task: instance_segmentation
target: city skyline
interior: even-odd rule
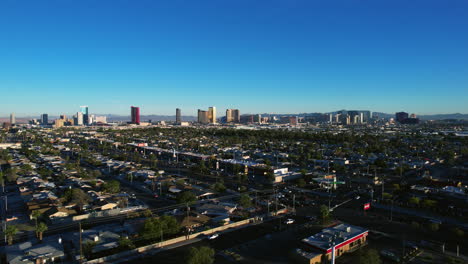
[[[227,117],[226,113],[230,110],[238,111],[237,115],[243,116],[246,115],[256,115],[260,114],[267,115],[298,115],[319,114],[317,113],[326,114],[335,113],[343,111],[369,111],[371,114],[376,113],[380,113],[388,115],[393,115],[403,111],[413,115],[431,116],[444,115],[455,115],[459,114],[464,115],[468,115],[468,113],[462,113],[458,112],[448,113],[423,114],[410,111],[406,109],[400,109],[396,111],[390,112],[373,111],[372,109],[357,109],[345,108],[335,109],[331,111],[301,112],[267,112],[263,111],[257,112],[245,112],[238,108],[238,109],[212,106],[209,107],[204,107],[208,110],[196,109],[190,109],[194,111],[187,111],[183,108],[179,107],[173,109],[172,113],[165,114],[159,113],[152,113],[144,112],[146,108],[138,107],[138,111],[143,110],[143,112],[138,115],[145,116],[169,116],[177,117],[177,111],[182,111],[185,113],[180,117],[190,117],[197,118],[199,111],[206,112],[207,118],[211,108],[214,107],[215,114],[215,118],[218,119],[222,117]],[[34,118],[38,116],[40,120],[43,114],[53,117],[59,118],[62,115],[75,115],[82,112],[81,105],[79,113],[73,110],[69,112],[62,111],[55,113],[44,113],[40,112],[26,115],[18,115],[18,113],[13,111],[3,114],[0,111],[0,118],[10,118],[13,113],[15,117],[23,119],[26,118]],[[125,113],[120,114],[112,113],[100,113],[89,111],[89,115],[98,116],[128,117],[132,119],[132,109],[135,106],[127,106],[131,109]],[[88,111],[89,106],[86,106],[86,111]]]
[[[468,95],[468,33],[468,3],[464,1],[411,1],[374,2],[340,1],[339,5],[316,1],[275,2],[255,1],[184,3],[173,1],[167,3],[144,1],[137,5],[126,1],[35,2],[25,5],[16,1],[0,2],[0,24],[9,25],[3,28],[3,36],[9,40],[0,42],[1,71],[0,86],[2,97],[0,117],[15,111],[19,117],[40,113],[76,113],[75,105],[90,104],[94,113],[127,114],[129,105],[140,105],[145,113],[173,114],[174,107],[181,107],[187,113],[212,105],[241,109],[245,113],[275,112],[280,113],[328,112],[343,108],[362,109],[393,113],[404,109],[419,114],[452,113],[468,113],[466,102]]]

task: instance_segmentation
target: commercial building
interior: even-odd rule
[[[80,106],[80,111],[83,115],[83,124],[87,125],[90,124],[89,119],[89,117],[88,106]]]
[[[395,115],[395,120],[400,123],[403,123],[405,119],[407,119],[409,117],[408,113],[404,112],[397,112]]]
[[[138,107],[131,106],[131,123],[133,124],[140,125],[140,108]]]
[[[281,118],[281,122],[286,124],[290,124],[290,125],[294,126],[298,125],[298,121],[299,121],[297,116],[282,116]]]
[[[75,117],[74,118],[74,125],[81,126],[84,124],[84,114],[81,112],[77,112]]]
[[[44,125],[48,125],[48,114],[42,114],[41,117],[41,124]]]
[[[243,123],[253,123],[254,121],[254,116],[252,115],[242,115],[240,118],[240,122]]]
[[[216,116],[216,107],[212,106],[214,107],[209,107],[208,112],[208,114],[209,122],[213,124],[216,124],[217,121]]]
[[[227,109],[226,112],[226,122],[229,123],[240,123],[240,111],[237,109]]]
[[[198,123],[202,124],[206,124],[210,123],[209,112],[207,111],[202,110],[198,109]]]
[[[301,262],[313,264],[318,263],[322,263],[322,260],[330,261],[332,259],[340,256],[348,252],[352,252],[367,244],[368,230],[357,226],[342,223],[335,226],[324,229],[319,233],[301,240],[301,248],[296,249],[296,252]]]
[[[16,122],[15,113],[11,113],[10,116],[10,123],[11,125],[15,125]]]
[[[176,122],[177,124],[181,124],[182,120],[181,119],[181,109],[177,108],[176,109]]]
[[[94,122],[92,123],[97,123],[106,124],[107,122],[107,117],[105,116],[95,116],[94,120],[93,120]]]
[[[259,114],[257,114],[253,116],[253,122],[256,123],[261,123],[262,119],[261,115]]]

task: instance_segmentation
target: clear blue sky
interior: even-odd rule
[[[92,113],[129,114],[131,105],[141,106],[141,114],[175,114],[175,107],[181,107],[183,115],[196,115],[196,109],[216,105],[219,116],[228,108],[239,108],[242,113],[281,113],[324,112],[342,109],[369,109],[373,111],[393,112],[403,110],[418,114],[468,112],[468,0],[437,1],[425,0],[302,0],[185,0],[114,0],[110,1],[98,0],[2,0],[0,6],[0,117],[15,111],[17,116],[26,115],[73,113],[78,111],[80,105],[88,105]]]

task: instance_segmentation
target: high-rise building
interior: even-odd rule
[[[13,125],[16,123],[15,113],[11,113],[10,116],[10,124]]]
[[[89,117],[88,106],[80,106],[80,111],[83,115],[83,124],[88,125],[89,123]]]
[[[369,123],[371,120],[371,111],[367,110],[360,110],[362,111],[358,111],[360,112],[362,116],[361,117],[361,122],[364,123]]]
[[[395,114],[395,118],[397,122],[402,123],[409,117],[408,113],[404,112],[398,112]]]
[[[216,124],[217,121],[216,116],[216,107],[212,106],[214,107],[209,107],[208,112],[208,118],[210,123],[215,124]]]
[[[261,123],[261,115],[259,114],[256,114],[256,116],[255,114],[253,118],[255,119],[253,121],[256,123]]]
[[[41,117],[41,124],[44,125],[48,125],[48,114],[42,114]]]
[[[210,123],[209,112],[210,111],[206,111],[198,109],[198,123],[205,124],[206,124]]]
[[[131,123],[134,124],[140,125],[140,108],[138,107],[131,106]]]
[[[177,108],[176,109],[176,122],[177,124],[181,124],[182,120],[181,119],[181,109]]]
[[[88,125],[90,125],[94,123],[95,123],[95,115],[89,115],[88,120]]]
[[[105,116],[95,116],[94,121],[94,123],[98,123],[105,124],[107,123],[107,117]]]
[[[362,113],[359,111],[351,110],[347,112],[349,113],[348,114],[350,119],[350,123],[353,124],[358,124],[362,123],[362,116],[361,118]]]
[[[237,109],[227,109],[226,112],[226,122],[229,123],[240,123],[240,111]]]
[[[74,125],[82,126],[84,124],[83,119],[84,121],[84,114],[81,112],[77,112],[76,116],[74,118]]]

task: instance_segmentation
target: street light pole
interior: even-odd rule
[[[333,241],[332,249],[331,264],[335,264],[335,242]]]

